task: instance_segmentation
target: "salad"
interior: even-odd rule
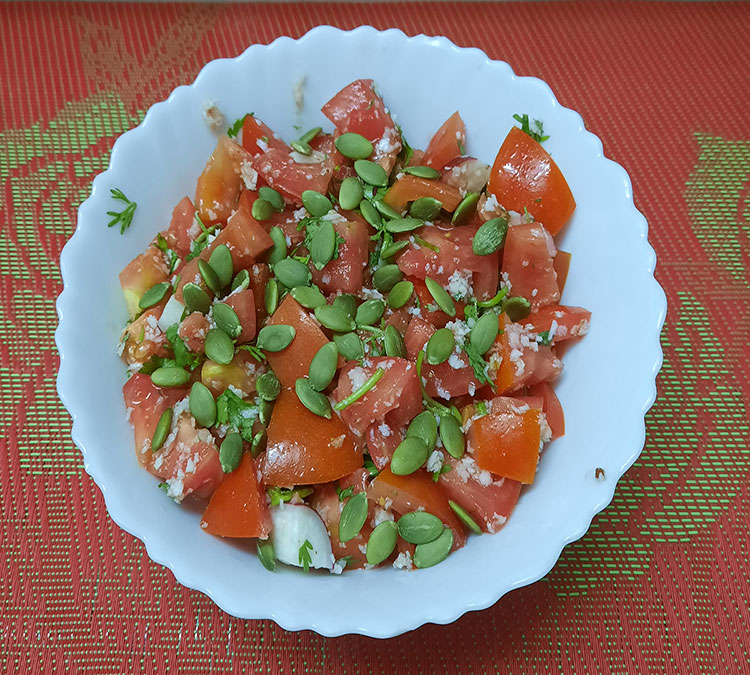
[[[437,565],[472,534],[496,533],[510,516],[523,486],[533,483],[543,445],[564,433],[563,412],[552,385],[562,370],[559,348],[587,333],[591,312],[559,303],[572,256],[556,248],[554,237],[569,221],[576,204],[564,177],[541,143],[546,139],[540,122],[518,114],[491,167],[466,153],[466,129],[458,111],[439,128],[424,151],[412,148],[370,80],[358,80],[341,89],[321,110],[334,126],[332,134],[315,127],[288,144],[250,112],[222,134],[197,182],[194,200],[186,196],[175,206],[170,224],[119,275],[130,318],[119,345],[130,375],[122,390],[139,462],[175,502],[204,500],[201,526],[209,535],[254,541],[262,564],[271,571],[277,563],[335,571],[383,565],[409,569]],[[136,207],[117,189],[112,196],[127,205],[109,223],[127,229]]]

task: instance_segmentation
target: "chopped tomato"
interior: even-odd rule
[[[406,331],[410,317],[408,306],[404,306],[398,309],[394,310],[387,306],[385,313],[384,313],[385,327],[392,325],[402,334]]]
[[[214,241],[201,252],[200,258],[207,261],[214,249],[223,244],[227,245],[232,255],[234,269],[238,270],[246,268],[265,252],[273,246],[273,242],[263,227],[253,217],[250,212],[244,209],[239,209],[230,217],[226,227],[222,229]]]
[[[373,424],[368,428],[366,439],[368,451],[375,465],[379,469],[383,469],[389,462],[396,448],[404,438],[405,434],[405,428],[393,427],[388,423],[387,415],[385,421]]]
[[[481,193],[489,181],[490,166],[475,158],[471,157],[461,157],[448,162],[443,169],[442,178],[443,182],[458,188],[462,191],[462,194],[470,192]]]
[[[344,240],[338,247],[338,257],[332,260],[321,270],[313,267],[312,272],[313,280],[325,294],[346,293],[356,294],[362,287],[364,271],[368,261],[369,232],[366,225],[358,221],[352,222],[334,222],[334,228],[337,234]]]
[[[345,157],[339,152],[335,145],[335,137],[330,134],[320,134],[309,143],[312,149],[322,153],[327,158],[326,161],[332,172],[332,178],[337,181],[341,181],[345,178],[356,174],[353,167],[353,160]]]
[[[256,317],[256,327],[261,326],[267,315],[265,303],[265,290],[270,278],[270,271],[269,266],[265,263],[255,263],[249,267],[249,273],[250,283],[249,287],[253,292],[255,301]]]
[[[154,356],[168,356],[169,353],[167,349],[168,342],[164,332],[158,327],[157,321],[165,304],[163,300],[159,306],[147,310],[125,328],[126,340],[123,354],[128,364],[132,365],[136,363],[144,364]]]
[[[542,404],[541,406],[551,431],[551,440],[565,435],[565,425],[563,409],[561,404],[552,386],[548,383],[544,382],[540,382],[528,388],[528,395],[541,398]]]
[[[196,189],[195,204],[201,221],[206,225],[226,222],[232,211],[236,209],[241,186],[241,178],[240,173],[242,164],[252,158],[246,150],[226,136],[221,136],[207,164],[198,180]]]
[[[559,291],[561,297],[565,286],[569,271],[572,254],[558,249],[553,261],[553,265],[555,270]]]
[[[557,234],[569,220],[575,208],[575,201],[568,185],[562,173],[547,151],[534,139],[517,127],[513,127],[500,148],[493,165],[489,183],[489,190],[505,208],[523,213],[525,208],[553,234]]]
[[[155,246],[149,246],[146,251],[135,258],[120,272],[119,279],[125,299],[130,318],[137,316],[140,311],[139,304],[141,298],[145,292],[155,285],[169,280],[168,269],[162,251]]]
[[[355,569],[363,567],[366,562],[366,556],[359,547],[365,547],[372,529],[370,523],[366,521],[360,532],[354,537],[346,542],[341,542],[339,538],[339,524],[344,502],[340,501],[334,485],[328,484],[317,487],[310,499],[311,505],[322,519],[330,536],[333,555],[337,559],[352,556],[347,564],[347,569]],[[355,488],[355,492],[364,491]]]
[[[265,493],[258,483],[255,465],[251,453],[246,450],[238,467],[233,471],[225,476],[223,481],[214,492],[201,520],[201,527],[207,532],[218,536],[236,538],[267,538],[271,531],[272,525]]]
[[[298,205],[302,205],[301,196],[305,190],[314,190],[326,194],[331,177],[331,170],[327,162],[307,163],[297,163],[289,152],[273,148],[264,154],[258,156],[252,160],[252,166],[270,186],[282,193],[286,200]]]
[[[218,396],[231,386],[247,395],[255,392],[255,383],[257,379],[256,367],[257,363],[248,351],[238,350],[230,364],[219,364],[209,359],[204,360],[201,370],[201,380],[204,385],[209,388],[214,395]]]
[[[246,151],[254,156],[265,152],[270,148],[278,149],[288,153],[290,150],[289,146],[276,136],[272,130],[260,120],[253,115],[247,115],[244,120],[242,126],[242,144]]]
[[[339,487],[343,490],[351,486],[354,490],[354,493],[366,491],[369,484],[369,471],[363,467],[358,469],[357,469],[352,473],[344,477],[339,480]]]
[[[460,191],[455,187],[441,181],[421,178],[411,175],[404,175],[395,182],[388,190],[383,198],[384,202],[398,211],[403,211],[409,203],[424,197],[434,198],[441,202],[443,209],[449,212],[453,212],[460,202],[462,198]]]
[[[205,283],[198,269],[198,258],[193,258],[182,267],[179,272],[177,285],[174,294],[176,300],[184,304],[183,289],[187,283],[193,283],[199,286],[211,297],[213,294]]]
[[[424,165],[440,170],[456,158],[463,155],[466,142],[466,131],[464,123],[458,111],[447,119],[434,135],[429,143],[422,161]]]
[[[297,379],[305,376],[308,372],[311,361],[320,348],[329,341],[319,326],[309,313],[300,306],[291,295],[287,295],[267,323],[270,325],[283,324],[292,326],[296,332],[295,338],[287,348],[278,352],[266,352],[269,364],[279,379],[283,387],[292,388]]]
[[[175,251],[180,258],[184,258],[191,250],[191,243],[200,232],[200,228],[195,218],[195,208],[191,200],[186,196],[177,204],[173,211],[170,225],[166,237],[168,246]]]
[[[293,389],[284,389],[276,401],[268,429],[268,441],[262,464],[263,481],[266,485],[289,486],[329,482],[346,476],[362,465],[362,454],[342,421],[334,414],[330,420],[310,412],[300,401]]]
[[[592,312],[580,307],[556,305],[547,305],[531,313],[523,322],[525,326],[529,326],[534,333],[548,333],[550,341],[559,342],[569,339],[583,336],[587,333]]]
[[[183,339],[188,350],[198,354],[203,353],[204,349],[205,338],[210,328],[210,324],[206,316],[197,311],[193,312],[183,319],[178,328],[178,335]]]
[[[256,314],[254,292],[249,288],[245,290],[233,293],[226,299],[226,304],[233,308],[239,319],[242,330],[237,339],[237,344],[244,344],[250,342],[254,339],[256,332]]]

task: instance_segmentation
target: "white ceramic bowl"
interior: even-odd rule
[[[224,611],[242,618],[270,618],[288,630],[310,629],[329,636],[353,632],[378,637],[394,636],[427,622],[449,623],[468,611],[489,607],[509,590],[537,581],[553,567],[565,545],[583,536],[593,517],[610,502],[617,481],[639,455],[645,440],[644,415],[655,399],[655,378],[662,361],[659,337],[666,310],[665,296],[653,276],[656,257],[647,240],[647,222],[634,207],[629,177],[621,167],[604,157],[600,140],[586,130],[579,114],[560,106],[548,86],[538,79],[515,76],[507,63],[490,61],[481,50],[458,48],[445,38],[407,37],[400,31],[362,27],[350,32],[319,26],[298,40],[280,38],[269,45],[253,45],[238,57],[209,62],[191,86],[179,86],[166,100],[151,107],[142,123],[116,141],[108,169],[95,179],[91,196],[80,206],[78,228],[60,256],[65,289],[56,302],[60,321],[56,336],[61,359],[57,390],[73,419],[73,439],[84,454],[85,468],[102,490],[112,520],[143,541],[152,560],[168,566],[182,584],[208,594]],[[563,302],[588,307],[593,313],[590,334],[565,355],[565,371],[557,387],[565,412],[568,433],[545,450],[534,486],[524,490],[514,513],[500,534],[469,538],[468,545],[434,568],[411,573],[389,569],[331,575],[307,574],[292,568],[268,574],[251,552],[201,532],[198,513],[172,504],[156,486],[156,480],[137,465],[121,393],[126,371],[115,350],[127,314],[116,275],[169,221],[172,208],[184,194],[192,195],[196,180],[217,139],[201,118],[204,101],[214,100],[230,121],[251,110],[289,140],[299,135],[292,125],[331,127],[319,111],[322,104],[352,79],[373,77],[413,147],[425,147],[431,133],[458,108],[468,127],[467,152],[490,163],[513,121],[512,114],[527,112],[543,121],[550,138],[545,144],[566,176],[579,205],[559,244],[574,254]],[[124,236],[106,226],[112,187],[118,187],[139,204],[132,225]],[[294,107],[293,86],[305,79],[303,111]],[[605,478],[595,479],[596,467],[604,468]]]

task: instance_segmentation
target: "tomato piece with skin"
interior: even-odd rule
[[[227,297],[225,302],[234,310],[238,317],[242,330],[240,334],[236,339],[238,344],[245,344],[252,341],[256,334],[256,319],[255,298],[253,290],[249,288],[245,290],[233,293]]]
[[[528,388],[527,392],[529,396],[536,397],[541,400],[541,406],[551,431],[551,441],[565,435],[565,425],[563,408],[552,386],[546,382],[540,382]]]
[[[384,202],[398,211],[403,211],[409,203],[425,196],[439,200],[446,211],[453,212],[463,198],[458,188],[438,180],[425,179],[408,174],[398,179],[388,190],[383,198]]]
[[[249,278],[250,280],[249,287],[253,292],[255,301],[256,319],[256,328],[262,325],[267,316],[265,301],[265,290],[271,275],[269,266],[265,263],[255,263],[249,267]]]
[[[201,370],[201,381],[211,391],[214,396],[218,396],[231,386],[247,395],[252,394],[256,388],[255,384],[258,376],[257,367],[257,361],[245,350],[239,349],[229,364],[219,364],[209,359],[204,360]]]
[[[214,535],[233,538],[267,538],[271,531],[272,525],[265,492],[259,484],[257,479],[255,463],[250,452],[245,450],[238,468],[225,476],[223,481],[214,492],[201,520],[201,527],[207,532]]]
[[[387,466],[396,448],[405,437],[405,427],[396,427],[389,424],[386,415],[385,421],[373,424],[367,429],[366,440],[368,451],[376,467],[380,470]]]
[[[321,133],[314,139],[309,144],[312,149],[322,153],[327,157],[326,161],[332,172],[332,179],[336,181],[341,181],[345,178],[356,174],[353,167],[354,160],[344,157],[338,150],[335,145],[335,136],[331,134],[325,134]]]
[[[553,265],[555,270],[560,296],[562,296],[566,283],[569,271],[572,254],[558,249],[553,261]]]
[[[206,316],[197,311],[193,312],[183,319],[178,328],[178,335],[183,339],[188,350],[193,353],[199,354],[203,353],[204,349],[205,338],[210,328],[210,324]]]
[[[576,206],[572,193],[562,173],[547,151],[534,139],[517,127],[512,127],[496,156],[491,172],[488,189],[505,208],[522,214],[526,207],[536,220],[542,222],[551,234],[556,235],[569,220]]]
[[[369,471],[363,467],[358,469],[357,469],[352,473],[338,480],[339,488],[343,490],[353,486],[354,493],[366,491],[369,484]]]
[[[165,237],[169,248],[175,251],[180,258],[183,258],[190,253],[192,241],[200,234],[200,227],[195,218],[195,208],[190,198],[186,196],[174,208],[169,228]]]
[[[259,119],[253,115],[247,115],[244,120],[242,126],[242,144],[244,148],[250,155],[255,156],[264,153],[270,148],[281,150],[286,152],[290,152],[290,148],[283,140],[279,139],[271,129]]]
[[[252,166],[269,186],[281,192],[287,202],[292,202],[298,206],[302,204],[301,195],[306,190],[315,190],[326,195],[331,177],[331,170],[326,161],[314,163],[297,163],[289,152],[273,148],[262,155],[257,156],[252,161]]]
[[[169,356],[168,343],[166,336],[157,323],[166,301],[162,301],[158,306],[146,310],[136,319],[127,325],[125,330],[126,340],[123,352],[126,361],[130,366],[137,363],[145,364],[154,356],[164,357]]]
[[[424,165],[441,170],[453,160],[463,155],[466,142],[466,132],[465,125],[458,111],[457,111],[447,119],[430,140],[422,160]]]
[[[212,252],[220,245],[225,244],[229,249],[232,257],[235,270],[246,268],[273,246],[273,242],[264,228],[245,208],[240,208],[230,217],[226,227],[221,230],[215,240],[201,252],[200,258],[208,261]]]
[[[352,222],[334,222],[334,230],[344,241],[338,246],[338,257],[332,260],[320,270],[312,266],[312,277],[314,282],[325,294],[347,293],[356,294],[362,289],[364,272],[368,261],[369,232],[367,226],[357,221]]]
[[[251,160],[252,156],[241,146],[226,136],[221,136],[214,150],[197,182],[196,193],[194,202],[201,221],[207,226],[213,224],[226,222],[231,214],[236,208],[242,183],[241,174],[241,168],[244,163]]]
[[[414,287],[414,294],[413,299],[419,300],[419,309],[421,318],[436,328],[441,328],[445,327],[447,323],[453,319],[439,309],[430,310],[428,307],[436,305],[423,279],[407,275],[405,278],[413,283]],[[463,318],[463,313],[464,305],[460,302],[456,302],[456,318]],[[412,315],[407,315],[407,327],[403,328],[406,330]]]
[[[574,338],[581,337],[587,333],[591,316],[590,311],[580,307],[557,305],[548,305],[538,309],[530,314],[523,322],[525,326],[535,333],[548,333],[551,340],[557,343]]]
[[[342,421],[335,414],[329,420],[311,412],[300,402],[293,389],[283,389],[275,403],[268,429],[268,440],[261,468],[264,485],[289,486],[330,482],[346,476],[362,466],[362,453]]]
[[[120,272],[119,277],[120,282],[130,318],[134,318],[140,313],[139,303],[143,294],[155,285],[169,280],[169,270],[165,261],[162,251],[154,245],[150,245],[145,252],[137,256]]]

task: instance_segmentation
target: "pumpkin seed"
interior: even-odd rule
[[[487,312],[480,317],[472,329],[470,335],[470,345],[481,355],[483,355],[493,346],[499,330],[499,316],[493,312]]]
[[[336,147],[341,154],[348,158],[358,160],[363,160],[371,156],[373,152],[373,145],[368,139],[359,134],[349,132],[341,135],[335,141]]]
[[[274,214],[274,207],[269,201],[259,198],[254,201],[251,209],[251,213],[254,218],[259,221],[264,221],[269,219]]]
[[[366,159],[357,159],[354,163],[354,169],[358,176],[366,183],[373,186],[383,187],[387,186],[388,180],[388,176],[385,170],[378,164]]]
[[[207,287],[215,293],[218,293],[221,289],[220,283],[218,277],[213,269],[206,261],[199,259],[197,265],[201,276]]]
[[[327,396],[314,390],[307,378],[298,378],[295,383],[295,391],[297,396],[300,401],[308,410],[316,415],[329,419],[332,415],[330,402]]]
[[[377,210],[384,216],[389,219],[396,219],[401,218],[401,213],[397,211],[392,207],[382,200],[379,199],[374,201],[374,205]]]
[[[429,453],[429,449],[422,439],[412,436],[404,439],[397,447],[393,454],[390,467],[392,472],[397,475],[408,475],[413,473],[419,469],[426,461]]]
[[[349,318],[345,311],[337,307],[330,305],[324,305],[316,308],[314,311],[315,316],[323,326],[335,332],[349,332],[354,330],[356,326],[353,320]]]
[[[300,154],[306,156],[310,156],[312,153],[312,148],[308,143],[304,143],[298,140],[295,140],[290,143],[291,148]]]
[[[292,258],[284,258],[273,265],[273,270],[274,274],[280,283],[284,284],[288,288],[293,288],[297,286],[309,285],[311,278],[311,274],[309,268],[301,262]]]
[[[381,266],[373,273],[372,280],[376,289],[382,292],[388,292],[404,277],[397,264],[387,264]]]
[[[441,173],[437,170],[431,167],[425,166],[409,166],[402,169],[404,173],[413,175],[420,178],[429,179],[437,179],[441,178]]]
[[[506,218],[500,217],[496,217],[486,222],[478,229],[473,238],[472,243],[472,250],[477,255],[489,255],[497,251],[504,246],[508,230],[508,222]]]
[[[367,562],[371,565],[378,565],[387,559],[391,554],[396,546],[398,535],[398,530],[396,524],[392,521],[385,521],[378,524],[371,533],[367,543],[366,552],[366,556]]]
[[[375,298],[364,301],[357,309],[355,319],[355,320],[358,325],[365,325],[374,326],[377,321],[382,317],[385,309],[385,304],[382,300]]]
[[[322,130],[322,127],[316,127],[311,129],[304,134],[299,138],[299,143],[305,143],[309,144],[313,139],[315,139]]]
[[[266,351],[275,352],[281,351],[289,346],[297,333],[293,326],[284,324],[272,324],[263,327],[259,332],[257,338],[256,343],[259,348]]]
[[[415,551],[413,559],[414,565],[418,568],[425,568],[433,566],[443,561],[449,554],[453,545],[453,533],[449,528],[445,528],[438,538],[431,542],[417,545]]]
[[[261,400],[258,409],[258,419],[263,426],[268,426],[273,409],[274,405],[272,402]]]
[[[343,210],[353,210],[358,207],[363,198],[364,194],[362,183],[357,177],[351,176],[342,181],[339,191],[339,204]]]
[[[278,305],[279,297],[279,283],[274,279],[270,279],[264,292],[264,300],[266,312],[269,316],[275,312]]]
[[[230,364],[234,356],[234,344],[229,335],[219,328],[214,328],[209,330],[206,336],[204,349],[207,357],[217,363],[224,365]]]
[[[290,292],[293,298],[302,306],[309,309],[315,309],[315,308],[326,304],[326,300],[324,296],[317,286],[298,286],[293,288]]]
[[[267,431],[263,427],[253,436],[250,449],[253,458],[256,458],[262,451],[266,449],[267,437]],[[270,417],[270,413],[265,417],[267,422]],[[263,401],[264,404],[270,405],[269,402]],[[259,421],[261,418],[259,415]]]
[[[507,299],[503,305],[503,310],[512,321],[516,322],[528,317],[531,311],[531,307],[530,302],[525,298],[520,296],[516,296]]]
[[[282,229],[278,226],[274,226],[269,230],[269,235],[273,243],[273,248],[268,252],[267,257],[268,264],[272,266],[281,260],[287,257],[287,253],[288,249],[285,235]]]
[[[459,518],[470,530],[476,534],[482,534],[482,531],[480,527],[468,513],[468,512],[455,502],[451,500],[448,500],[449,505]]]
[[[424,221],[431,221],[438,216],[442,208],[442,202],[436,199],[429,197],[421,197],[414,201],[410,208],[410,214],[412,217],[420,219]]]
[[[221,244],[214,249],[211,254],[209,260],[209,264],[215,273],[218,279],[220,288],[226,287],[230,282],[234,273],[234,267],[230,249],[225,244]]]
[[[151,380],[156,386],[163,387],[179,387],[185,385],[190,379],[190,374],[185,369],[174,366],[166,366],[156,369],[151,375]]]
[[[348,294],[340,294],[333,299],[332,306],[344,311],[350,319],[354,319],[357,311],[357,302],[355,296]]]
[[[197,423],[204,427],[211,427],[216,421],[216,402],[211,392],[205,385],[200,382],[194,382],[189,395],[189,407],[190,411]]]
[[[412,231],[424,226],[424,221],[414,218],[399,218],[401,217],[391,220],[386,223],[385,228],[388,232],[397,233]]]
[[[267,570],[272,572],[275,571],[275,553],[273,543],[269,540],[265,540],[257,539],[257,551],[258,557],[261,563]]]
[[[283,211],[285,207],[285,203],[281,194],[276,190],[268,186],[262,186],[258,191],[259,197],[269,202],[276,211],[279,212]]]
[[[273,401],[278,397],[281,391],[281,385],[279,379],[271,370],[260,375],[256,381],[256,390],[261,399],[268,401]]]
[[[332,221],[325,220],[315,229],[311,239],[310,248],[310,253],[311,259],[316,268],[320,270],[332,260],[336,247],[336,232]]]
[[[230,473],[236,469],[239,465],[242,457],[244,447],[242,438],[240,434],[235,432],[230,432],[221,443],[219,453],[220,464],[224,473]]]
[[[332,204],[328,197],[317,191],[313,190],[304,190],[301,196],[303,205],[313,217],[321,217],[327,214],[332,208]]]
[[[392,357],[402,358],[406,356],[406,349],[403,337],[393,324],[386,327],[384,335],[384,344],[386,355]]]
[[[183,298],[188,314],[197,311],[203,314],[208,313],[211,305],[211,298],[201,287],[196,284],[190,282],[183,285]]]
[[[364,199],[359,203],[360,212],[367,222],[374,227],[379,228],[381,224],[381,219],[380,215],[373,205],[368,200]]]
[[[171,284],[168,282],[162,282],[153,286],[143,294],[139,302],[139,307],[144,310],[158,304],[163,299],[167,292],[167,291],[171,289]]]
[[[455,303],[451,297],[443,287],[436,281],[430,277],[426,277],[425,280],[426,285],[431,295],[440,309],[451,317],[455,317],[456,313]]]
[[[216,303],[211,310],[212,317],[217,327],[225,332],[230,338],[234,339],[238,338],[242,331],[242,327],[238,316],[232,307],[225,303]]]
[[[453,332],[447,328],[441,328],[431,335],[428,341],[426,349],[426,357],[429,364],[434,365],[438,365],[445,362],[453,352],[455,345],[455,338]]]
[[[459,459],[464,455],[465,449],[465,438],[459,421],[452,415],[447,415],[441,418],[439,429],[440,438],[446,451],[454,458]]]
[[[334,335],[333,340],[337,347],[339,353],[347,360],[361,360],[364,356],[364,345],[362,341],[356,333],[351,332],[337,335]]]
[[[456,208],[451,219],[451,223],[455,226],[460,226],[466,224],[472,217],[476,210],[477,203],[480,197],[480,193],[468,193],[465,196]]]
[[[409,244],[409,240],[401,240],[388,245],[383,248],[380,253],[380,257],[384,259],[393,257],[395,255],[405,248]]]
[[[438,432],[438,428],[435,416],[432,412],[425,410],[417,415],[411,422],[407,429],[406,436],[414,436],[421,439],[427,446],[428,450],[432,451],[436,444]]]
[[[413,283],[407,280],[402,280],[395,285],[391,290],[388,296],[388,305],[393,309],[398,309],[404,306],[412,296],[414,289]]]
[[[347,500],[342,510],[339,525],[339,540],[343,543],[349,541],[358,535],[367,519],[368,511],[366,492],[359,492]]]
[[[399,534],[406,542],[418,545],[428,543],[435,540],[442,534],[444,527],[443,523],[437,516],[425,511],[414,511],[405,514],[398,519],[397,526]]]
[[[328,342],[317,351],[310,364],[308,376],[308,380],[312,388],[318,391],[323,391],[332,381],[336,373],[338,362],[338,351],[335,342]]]
[[[167,408],[160,417],[151,440],[151,451],[156,452],[161,448],[170,432],[173,416],[173,412],[172,408]]]
[[[245,290],[249,287],[250,281],[250,275],[247,269],[241,270],[235,275],[230,288],[230,291],[233,292],[238,289]]]

